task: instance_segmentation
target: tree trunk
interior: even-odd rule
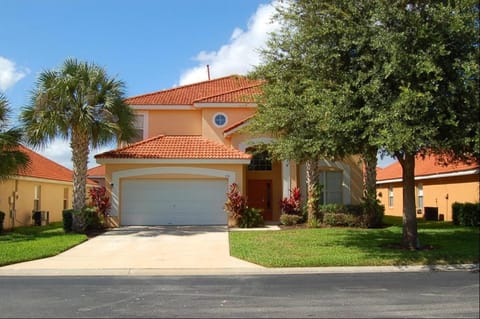
[[[415,154],[405,154],[401,157],[397,156],[402,167],[403,193],[403,239],[402,243],[404,247],[413,250],[420,248],[420,244],[418,239],[416,215],[415,194],[415,181],[414,177],[415,163]]]
[[[310,222],[314,220],[317,216],[318,206],[318,179],[319,175],[318,162],[315,160],[307,160],[306,163],[306,173],[307,195],[307,221]]]
[[[70,143],[72,150],[73,174],[73,209],[79,211],[85,206],[86,200],[86,187],[87,167],[89,151],[89,140],[87,136],[73,130],[72,135],[71,143]]]
[[[364,198],[367,200],[376,200],[376,175],[377,159],[377,155],[378,149],[375,147],[371,147],[366,150],[364,154],[362,154],[363,159],[364,163]]]

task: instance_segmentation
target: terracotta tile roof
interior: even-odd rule
[[[415,177],[424,176],[456,172],[464,171],[479,168],[479,163],[467,164],[463,163],[453,164],[446,166],[437,163],[437,158],[434,156],[426,156],[424,160],[420,157],[417,157],[415,161]],[[377,181],[387,180],[392,179],[402,179],[402,169],[400,164],[398,161],[382,169],[377,169]]]
[[[30,164],[28,168],[21,170],[16,174],[19,176],[30,177],[46,179],[69,182],[72,182],[73,178],[73,171],[53,161],[48,159],[28,148],[24,146],[20,146],[21,151],[28,155],[30,159]]]
[[[253,114],[231,125],[224,129],[224,134],[226,134],[235,129],[244,124],[249,120],[255,116],[255,114]]]
[[[263,82],[258,80],[252,80],[242,76],[233,75],[229,76],[182,86],[170,89],[164,90],[127,98],[125,102],[130,105],[192,105],[197,102],[204,103],[241,103],[254,102],[252,95],[256,95],[260,93],[260,87]]]
[[[142,159],[250,159],[250,155],[216,142],[207,139],[200,136],[172,136],[161,135],[141,141],[119,149],[106,152],[95,156],[96,159],[107,158]]]
[[[100,165],[89,169],[87,172],[87,176],[91,177],[104,176],[105,176],[105,167],[104,165]]]

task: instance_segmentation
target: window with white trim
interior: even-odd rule
[[[343,171],[322,171],[319,178],[320,178],[319,182],[322,186],[320,196],[320,204],[343,204]]]
[[[63,208],[64,210],[69,208],[68,206],[69,192],[69,188],[64,188],[63,204]]]
[[[35,185],[34,189],[34,193],[33,210],[36,211],[40,211],[41,209],[41,186],[39,185]]]
[[[134,123],[135,131],[135,136],[132,140],[132,144],[133,143],[140,141],[144,139],[144,132],[145,126],[144,128],[145,118],[145,114],[141,113],[135,113],[135,119]]]
[[[417,208],[422,209],[423,209],[424,205],[424,197],[423,188],[423,184],[419,183],[417,186]]]
[[[213,122],[216,127],[224,127],[226,124],[227,126],[228,120],[227,115],[223,113],[216,113],[213,117]]]
[[[394,191],[393,186],[389,186],[388,191],[388,204],[390,208],[394,207]]]

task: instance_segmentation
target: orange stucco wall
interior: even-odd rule
[[[148,138],[162,134],[167,135],[201,135],[202,131],[202,117],[201,110],[150,110],[148,113]]]
[[[232,109],[222,108],[209,108],[207,109],[203,109],[202,114],[202,135],[207,138],[215,141],[223,143],[228,145],[228,142],[225,141],[224,132],[225,128],[242,120],[255,113],[255,109],[249,108],[236,108]],[[219,127],[215,126],[213,120],[216,113],[223,113],[227,115],[228,122],[223,127]]]
[[[10,179],[0,183],[0,210],[6,214],[3,227],[7,229],[13,226],[27,226],[32,225],[32,211],[34,207],[34,200],[35,186],[40,186],[40,210],[45,211],[49,211],[50,222],[62,221],[62,211],[64,208],[64,189],[68,188],[67,208],[71,208],[72,202],[72,190],[73,188],[71,183],[59,183],[39,180],[17,179]],[[12,197],[15,191],[17,192],[14,205]],[[15,208],[15,220],[13,220],[12,211]]]
[[[480,202],[479,176],[473,175],[468,176],[450,177],[432,179],[428,179],[416,181],[416,205],[418,211],[418,185],[420,182],[423,186],[424,207],[437,207],[439,215],[443,214],[445,221],[452,221],[452,210],[451,205],[455,202]],[[403,216],[403,190],[401,182],[377,186],[377,190],[378,198],[385,207],[385,214],[395,216]],[[389,186],[393,186],[394,196],[394,202],[392,207],[389,206],[389,201],[388,190]],[[423,209],[422,214],[418,214],[417,217],[423,217]]]

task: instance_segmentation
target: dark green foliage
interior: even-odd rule
[[[3,229],[3,224],[5,216],[5,213],[1,211],[0,212],[0,233],[2,233]]]
[[[456,202],[452,204],[452,214],[453,224],[463,226],[472,226],[476,227],[480,226],[480,203],[460,203]]]
[[[240,221],[239,227],[244,228],[251,228],[261,226],[264,224],[263,217],[261,213],[262,211],[261,209],[246,207],[243,211]]]
[[[384,216],[385,208],[378,200],[364,199],[361,205],[364,222],[365,225],[370,228],[381,227],[383,223],[382,222]]]
[[[0,180],[7,178],[12,175],[17,173],[18,170],[27,168],[30,161],[27,155],[19,149],[22,137],[22,130],[18,128],[12,128],[8,127],[9,121],[9,113],[11,112],[7,98],[0,92]]]
[[[90,207],[86,207],[79,211],[72,211],[72,231],[79,233],[84,233],[88,230],[94,230],[102,228],[102,224],[96,208]]]
[[[72,209],[67,209],[62,211],[62,215],[63,227],[64,231],[68,233],[68,232],[72,232],[73,213],[76,211]]]

